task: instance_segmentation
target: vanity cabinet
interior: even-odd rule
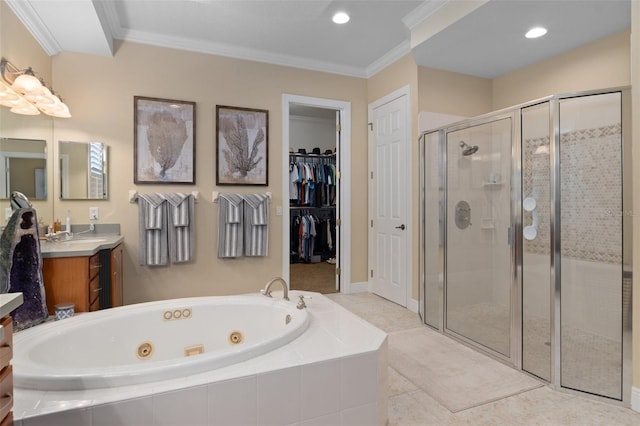
[[[0,320],[3,332],[3,335],[0,341],[0,426],[11,425],[13,424],[12,408],[13,404],[13,380],[12,367],[10,363],[13,353],[12,349],[13,345],[12,332],[12,328],[13,322],[11,316],[7,315]]]
[[[111,298],[112,306],[123,306],[123,258],[124,260],[123,244],[119,244],[118,246],[111,250],[110,259],[111,259],[110,268],[111,275],[110,279],[111,283]]]
[[[100,274],[100,257],[97,253],[92,256],[49,258],[43,259],[43,266],[42,270],[45,287],[47,307],[50,314],[55,314],[54,305],[62,303],[74,303],[76,312],[85,312],[99,310]]]
[[[123,279],[122,268],[123,252],[122,243],[110,250],[102,250],[92,256],[58,257],[44,258],[42,271],[46,294],[46,300],[49,313],[53,315],[55,312],[54,305],[64,303],[74,303],[76,312],[87,312],[122,305],[122,295]]]

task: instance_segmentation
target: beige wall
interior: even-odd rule
[[[419,110],[429,112],[467,117],[472,117],[492,111],[492,80],[425,67],[419,67]]]
[[[284,93],[327,98],[352,102],[352,155],[353,159],[352,216],[353,225],[352,282],[366,281],[367,254],[360,248],[367,245],[366,224],[357,218],[366,215],[366,162],[359,161],[367,154],[366,127],[357,123],[366,123],[366,80],[221,57],[124,42],[119,45],[113,59],[70,53],[58,54],[53,60],[53,69],[56,86],[64,95],[73,115],[72,119],[55,121],[55,140],[100,141],[110,146],[109,201],[76,202],[56,200],[55,212],[64,212],[71,208],[72,223],[87,223],[89,204],[100,207],[100,223],[120,223],[126,246],[125,275],[125,302],[130,303],[178,297],[253,292],[262,287],[268,278],[282,274],[282,223],[275,215],[275,206],[288,202],[288,194],[283,197],[281,177],[282,163],[282,97]],[[196,102],[196,185],[133,185],[133,99],[135,95]],[[138,205],[128,203],[128,192],[131,188],[140,192],[161,191],[199,191],[202,197],[196,205],[196,260],[192,263],[161,267],[139,267],[138,262]],[[269,110],[269,187],[215,187],[215,105],[229,105]],[[267,190],[273,193],[268,257],[219,260],[216,255],[217,217],[218,208],[210,199],[213,190],[250,192]]]
[[[554,94],[630,85],[630,64],[629,60],[630,44],[630,31],[624,31],[563,54],[497,78],[493,80],[493,110],[501,109]]]
[[[51,76],[52,60],[44,51],[30,33],[11,11],[4,1],[0,1],[0,56],[8,60],[17,67],[23,69],[31,66],[45,82],[51,83]],[[0,137],[9,137],[19,139],[36,139],[46,141],[49,147],[53,142],[52,125],[52,119],[42,114],[38,116],[27,116],[11,113],[7,107],[0,107]],[[32,201],[39,220],[49,221],[53,219],[52,184],[53,155],[51,148],[47,152],[47,193],[49,198],[45,201]],[[1,213],[10,205],[8,200],[0,200],[0,209]],[[3,213],[0,224],[5,225]]]
[[[31,66],[45,82],[51,82],[51,59],[44,51],[28,30],[24,26],[16,17],[3,0],[0,4],[0,50],[3,56],[19,68],[26,68]]]

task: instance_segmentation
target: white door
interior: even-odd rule
[[[340,182],[340,177],[338,177],[338,181],[336,185],[336,233],[335,231],[336,239],[333,243],[336,248],[336,272],[335,288],[337,292],[340,292],[340,278],[341,266],[340,239],[341,233],[339,228],[341,223]],[[340,110],[335,110],[336,130],[336,166],[338,174],[341,174],[340,150],[341,146],[341,114]]]
[[[407,247],[411,243],[410,213],[408,202],[410,195],[410,174],[409,141],[410,128],[407,120],[409,112],[408,94],[403,94],[377,106],[374,104],[371,117],[370,140],[371,167],[370,174],[371,183],[370,228],[370,276],[372,292],[403,306],[407,306],[407,288],[410,275],[409,267],[411,254]]]
[[[337,153],[336,160],[337,164],[351,165],[351,103],[342,101],[294,95],[283,94],[283,121],[282,125],[283,137],[282,152],[283,164],[289,164],[289,147],[293,146],[289,138],[290,121],[290,105],[294,104],[338,111],[335,119],[340,121],[340,129],[337,133]],[[336,288],[345,293],[351,292],[351,171],[349,167],[344,167],[340,171],[338,202],[336,209],[336,218],[340,218],[340,225],[336,230],[336,239],[334,243],[339,250],[336,260],[341,274],[337,275]],[[282,246],[283,254],[282,276],[288,283],[290,276],[289,262],[290,256],[290,246],[286,242],[290,240],[289,208],[288,203],[279,209],[276,205],[276,215],[282,214],[283,233],[285,242]],[[283,194],[289,194],[289,167],[283,167],[282,172]]]

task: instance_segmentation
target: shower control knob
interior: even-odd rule
[[[404,224],[395,227],[396,229],[405,230],[405,228],[406,228]]]

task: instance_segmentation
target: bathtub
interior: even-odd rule
[[[240,426],[267,424],[307,426],[311,424],[334,425],[385,425],[387,421],[387,335],[320,293],[290,291],[291,302],[282,301],[280,291],[271,299],[257,293],[245,295],[172,300],[135,305],[78,315],[73,318],[45,324],[15,334],[13,363],[15,376],[13,417],[15,426],[88,426],[147,425],[166,426],[178,424]],[[225,350],[214,350],[205,338],[221,329]],[[307,308],[299,311],[295,305],[299,295],[305,295]],[[198,339],[189,339],[197,330],[195,324],[204,324],[204,330],[198,330]],[[228,339],[239,340],[235,330],[242,333],[240,344],[229,344]],[[164,360],[165,344],[175,354]],[[148,346],[140,346],[146,342],[153,344],[152,356],[147,356]],[[223,326],[231,317],[233,322],[227,329]],[[269,328],[269,337],[258,337]]]
[[[306,309],[297,310],[295,304],[273,298],[250,296],[219,296],[181,299],[132,305],[77,316],[31,328],[16,334],[14,348],[14,383],[16,387],[43,390],[75,390],[116,387],[153,382],[196,374],[253,358],[286,344],[301,335],[308,328],[309,316]]]

